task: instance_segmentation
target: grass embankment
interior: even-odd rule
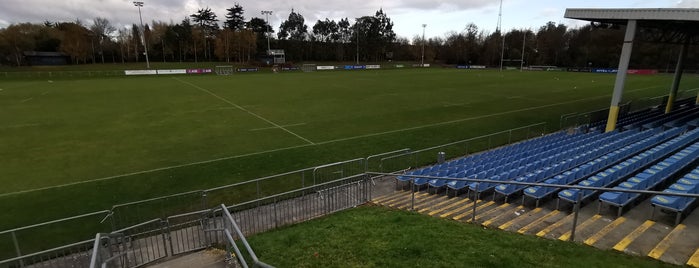
[[[260,260],[278,267],[581,267],[675,267],[667,264],[647,258],[635,257],[617,252],[600,250],[583,245],[488,229],[476,225],[424,216],[420,214],[377,207],[360,207],[303,223],[256,235],[248,239]]]

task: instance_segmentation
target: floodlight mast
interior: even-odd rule
[[[274,11],[270,11],[264,10],[260,13],[266,16],[266,20],[265,33],[267,37],[267,45],[268,51],[267,49],[267,53],[269,56],[271,52],[270,45],[270,38],[269,31],[268,31],[270,27],[268,18],[273,12]]]
[[[425,67],[424,64],[424,58],[425,40],[425,29],[427,25],[428,24],[422,24],[423,31],[422,38],[422,44],[421,63],[421,67]]]
[[[356,38],[356,65],[359,65],[359,20],[362,18],[356,18],[355,26]]]
[[[145,37],[145,30],[142,19],[141,11],[141,7],[143,7],[144,3],[145,2],[139,1],[135,1],[133,2],[134,6],[138,7],[140,24],[141,28],[141,36],[144,43],[144,53],[146,61],[147,67],[147,69],[150,69],[149,59],[148,56],[147,41]]]

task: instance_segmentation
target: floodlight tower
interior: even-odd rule
[[[269,30],[269,21],[268,19],[269,15],[272,15],[273,11],[268,11],[264,10],[260,13],[266,16],[266,26],[265,33],[267,36],[267,45],[268,51],[267,49],[268,56],[270,53],[270,38],[268,30]]]
[[[356,18],[355,21],[356,21],[355,24],[356,44],[356,65],[359,65],[359,20],[362,18]]]
[[[423,31],[422,38],[422,42],[421,63],[421,67],[425,67],[424,64],[424,58],[425,40],[425,29],[427,25],[428,24],[422,24]]]
[[[134,1],[133,4],[138,7],[139,15],[141,30],[141,36],[144,43],[144,53],[146,61],[147,67],[147,69],[150,69],[148,54],[148,51],[147,46],[148,48],[146,37],[145,39],[145,34],[144,30],[145,30],[142,19],[141,11],[141,7],[143,7],[144,3],[145,2],[139,1]]]

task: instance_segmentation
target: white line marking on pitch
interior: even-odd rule
[[[12,125],[4,126],[0,126],[0,129],[5,129],[20,128],[29,127],[38,126],[42,124],[36,123],[31,123],[29,124],[22,124]]]
[[[23,103],[24,103],[29,101],[33,99],[33,97],[32,97],[25,99],[20,102]]]
[[[262,128],[250,129],[250,131],[257,131],[266,130],[275,129],[278,127],[264,127],[266,128]],[[306,125],[306,123],[300,123],[296,124],[282,125],[282,127],[288,127],[297,126]]]
[[[71,186],[94,182],[105,181],[130,176],[150,173],[160,171],[196,165],[209,163],[226,160],[251,156],[287,150],[311,146],[311,144],[304,144],[302,145],[292,146],[264,151],[245,154],[225,157],[177,165],[170,166],[135,172],[111,176],[92,180],[82,181],[59,185],[39,188],[8,193],[0,194],[0,197],[33,192],[51,189]]]
[[[598,96],[539,106],[491,114],[442,122],[420,126],[376,133],[356,136],[326,141],[313,144],[306,144],[281,148],[270,150],[252,153],[224,157],[171,166],[152,169],[124,174],[65,184],[32,189],[0,194],[0,197],[2,197],[45,190],[89,183],[110,180],[135,175],[145,174],[160,171],[208,163],[257,155],[293,149],[308,147],[316,145],[322,145],[331,143],[363,138],[382,135],[425,128],[479,119],[513,113],[562,105],[602,98],[611,96],[610,94]],[[647,87],[628,91],[631,92],[646,90],[655,87]]]
[[[246,109],[237,104],[218,95],[206,89],[191,83],[182,80],[177,78],[172,78],[175,80],[185,84],[189,85],[209,94],[210,95],[215,97],[243,111],[280,129],[299,138],[312,145],[315,143],[297,134],[269,120]]]

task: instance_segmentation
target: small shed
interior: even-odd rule
[[[52,65],[67,65],[70,61],[70,57],[64,53],[60,52],[50,52],[30,51],[26,51],[22,54],[24,54],[25,58],[29,65],[33,66]]]

